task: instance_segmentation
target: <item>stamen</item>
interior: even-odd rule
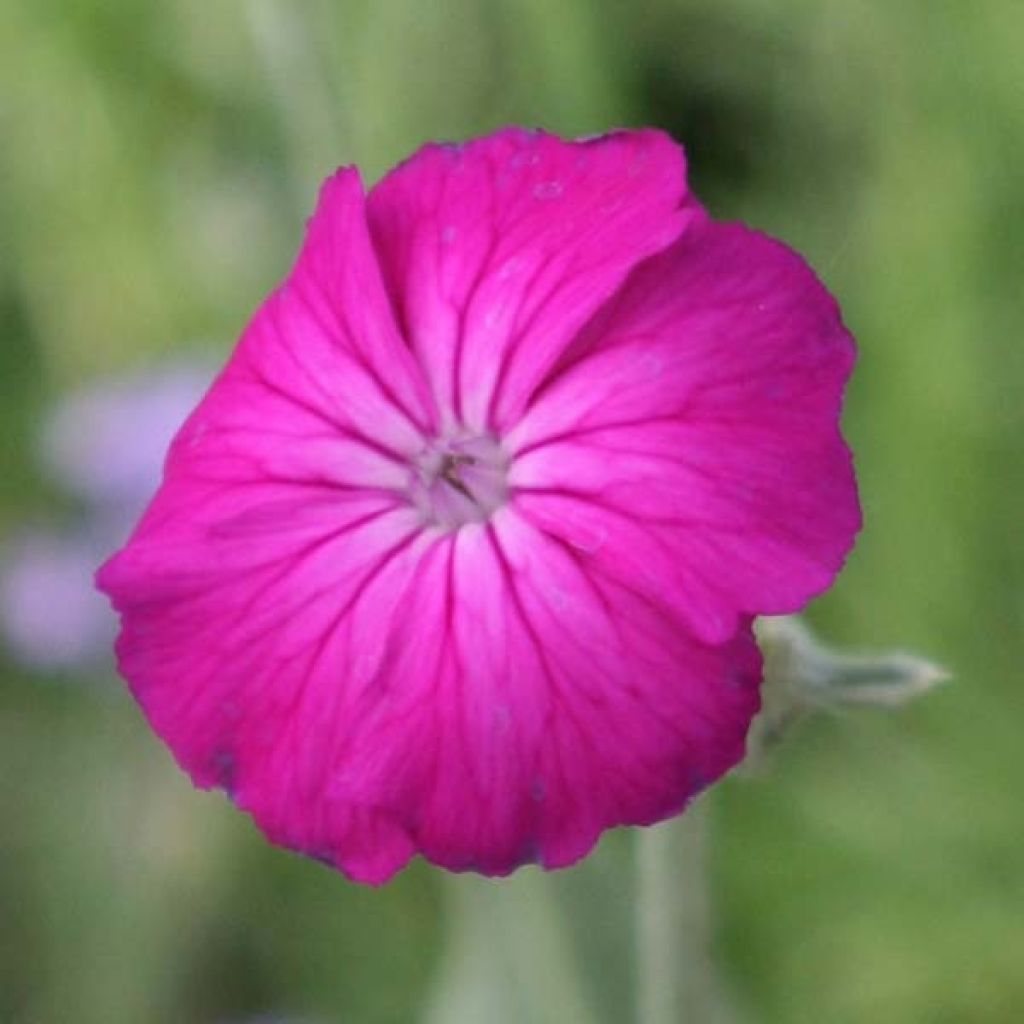
[[[509,461],[497,438],[482,436],[431,440],[414,461],[410,475],[409,495],[412,502],[422,513],[428,523],[452,530],[471,522],[484,522],[507,498],[506,478]]]

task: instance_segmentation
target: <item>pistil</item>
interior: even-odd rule
[[[484,521],[507,500],[507,472],[509,460],[497,439],[489,436],[435,439],[428,443],[414,461],[411,469],[409,491],[411,501],[421,512],[427,522],[446,530],[454,530],[467,523]]]

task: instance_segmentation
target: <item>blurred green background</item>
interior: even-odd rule
[[[40,475],[35,452],[41,417],[74,385],[186,351],[222,358],[258,301],[287,272],[320,180],[339,163],[358,162],[369,182],[427,138],[468,136],[514,121],[572,135],[655,123],[687,145],[695,188],[717,217],[744,220],[801,248],[839,297],[862,350],[844,421],[859,467],[867,526],[839,584],[809,615],[824,637],[851,647],[909,647],[950,666],[956,680],[905,710],[818,719],[801,728],[758,779],[728,779],[709,798],[715,962],[741,1022],[1014,1022],[1024,1019],[1024,542],[1024,5],[1017,0],[492,0],[161,0],[9,0],[0,11],[0,535],[30,523],[72,523],[79,510]],[[23,1024],[210,1024],[275,1012],[313,1021],[417,1021],[446,950],[448,884],[418,863],[385,890],[360,889],[319,865],[270,848],[220,796],[195,794],[112,679],[31,673],[0,653],[0,1021]],[[548,891],[601,1021],[628,1020],[632,977],[630,836],[612,835],[583,867],[550,878]],[[520,985],[547,984],[525,965]]]

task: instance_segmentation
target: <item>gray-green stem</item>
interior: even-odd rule
[[[708,815],[703,800],[698,800],[684,815],[638,832],[636,855],[636,894],[637,1024],[704,1024],[726,1020],[711,954],[711,910],[707,875]]]
[[[447,875],[442,877],[447,910],[444,954],[423,1019],[426,1024],[543,1024],[556,1021],[577,1024],[596,1024],[570,933],[551,877],[536,869],[523,869],[511,878],[491,880],[470,875]]]

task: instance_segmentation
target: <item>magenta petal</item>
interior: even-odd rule
[[[672,249],[648,261],[578,337],[572,350],[545,382],[531,408],[505,441],[516,455],[509,483],[518,491],[517,506],[539,526],[591,553],[594,563],[617,578],[634,580],[672,603],[696,634],[711,643],[728,638],[744,615],[794,612],[833,581],[861,523],[850,454],[838,430],[843,388],[856,354],[835,302],[803,261],[787,247],[745,228],[705,220],[691,225]]]
[[[431,430],[437,417],[420,371],[398,332],[367,231],[363,193],[355,170],[343,169],[325,183],[302,250],[291,276],[265,304],[246,331],[211,400],[200,406],[174,444],[172,460],[186,447],[195,451],[189,458],[216,458],[219,464],[208,467],[215,475],[240,473],[268,481],[280,474],[290,480],[318,470],[322,483],[374,485],[406,478],[405,456],[419,449],[423,433]],[[207,446],[202,439],[216,432],[217,442]]]
[[[339,780],[336,792],[355,800],[392,802],[428,858],[447,867],[502,874],[529,860],[555,868],[584,856],[604,829],[617,824],[649,823],[680,810],[688,798],[741,759],[747,725],[756,709],[760,662],[748,631],[723,648],[706,648],[690,640],[663,611],[622,587],[591,576],[572,551],[539,533],[510,511],[498,513],[492,525],[468,528],[430,553],[396,630],[390,704],[364,709],[362,742],[352,753],[351,774]]]
[[[199,785],[223,785],[274,840],[335,864],[359,880],[379,883],[417,851],[446,867],[504,874],[529,859],[553,868],[576,861],[610,825],[654,822],[682,808],[687,799],[741,759],[747,726],[758,704],[759,659],[747,628],[723,647],[706,647],[690,639],[669,613],[628,588],[592,574],[572,549],[539,533],[508,509],[493,522],[438,539],[409,529],[404,512],[375,512],[353,508],[345,529],[322,535],[316,519],[292,522],[288,556],[270,562],[254,554],[260,534],[222,538],[172,566],[146,559],[147,545],[138,545],[105,568],[103,585],[117,594],[127,624],[119,645],[121,666],[152,723]],[[235,568],[231,582],[217,583],[224,555]]]
[[[514,423],[532,391],[586,319],[608,298],[633,266],[673,241],[696,208],[686,191],[682,150],[663,134],[652,131],[618,134],[571,144],[545,133],[510,129],[460,146],[428,145],[373,188],[369,202],[370,222],[392,296],[408,339],[425,370],[438,405],[448,422],[463,422],[472,431],[502,430]]]
[[[418,561],[422,534],[413,511],[381,498],[319,498],[302,492],[282,502],[258,493],[250,496],[252,514],[234,515],[215,527],[177,536],[159,530],[137,540],[101,570],[100,585],[114,596],[125,625],[118,643],[119,664],[149,720],[199,786],[223,786],[276,841],[339,864],[365,880],[380,881],[398,869],[413,852],[408,836],[391,820],[370,808],[322,799],[342,752],[347,731],[356,725],[344,714],[372,679],[383,652],[378,642],[379,621],[391,613]]]

